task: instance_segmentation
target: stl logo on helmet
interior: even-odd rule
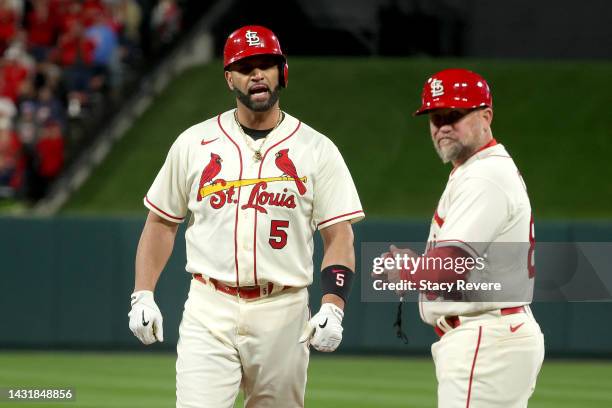
[[[436,97],[441,96],[444,94],[444,87],[441,80],[437,79],[433,79],[430,85],[431,87],[431,93],[432,97]]]
[[[261,47],[263,46],[257,32],[255,31],[247,30],[245,36],[249,46],[254,47],[254,46]]]

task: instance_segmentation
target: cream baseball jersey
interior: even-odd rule
[[[258,159],[248,143],[231,110],[192,127],[183,132],[172,145],[165,162],[144,199],[145,206],[164,219],[180,223],[191,213],[186,232],[187,272],[202,274],[234,286],[260,285],[268,282],[295,287],[305,287],[313,282],[313,236],[316,229],[322,229],[342,221],[357,222],[365,217],[351,175],[338,149],[328,138],[286,113],[283,121],[263,141]]]
[[[447,300],[435,293],[421,293],[420,298],[420,310],[422,319],[433,326],[440,316],[469,314],[530,303],[533,292],[533,277],[534,273],[533,254],[535,243],[531,208],[525,184],[516,166],[504,147],[493,139],[489,144],[452,171],[433,218],[428,239],[428,249],[446,246],[460,246],[473,257],[481,257],[484,267],[472,269],[464,280],[471,283],[501,283],[501,290],[487,289],[462,292],[460,301]]]

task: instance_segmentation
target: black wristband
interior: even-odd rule
[[[321,287],[323,295],[332,294],[339,296],[346,303],[348,299],[355,273],[347,267],[342,265],[332,265],[323,269],[321,273]]]

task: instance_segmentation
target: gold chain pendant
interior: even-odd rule
[[[256,162],[262,161],[263,157],[261,151],[267,139],[267,135],[259,147],[256,151],[253,146],[250,138],[245,132],[243,128],[238,119],[237,108],[234,112],[234,119],[238,127],[239,131],[242,135],[245,142],[250,149],[254,152],[253,159]],[[284,114],[281,110],[279,114],[278,120],[275,126],[271,131],[274,131],[279,126],[282,121]]]

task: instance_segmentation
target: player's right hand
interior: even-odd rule
[[[344,314],[343,310],[331,303],[323,303],[319,312],[308,321],[306,326],[299,341],[303,343],[307,341],[318,351],[325,352],[334,352],[339,345],[342,339],[342,331],[343,333],[342,321]]]
[[[163,319],[160,310],[154,300],[153,291],[142,290],[136,291],[131,295],[131,310],[128,314],[129,318],[129,328],[133,333],[143,344],[148,345],[158,341],[163,342]]]

